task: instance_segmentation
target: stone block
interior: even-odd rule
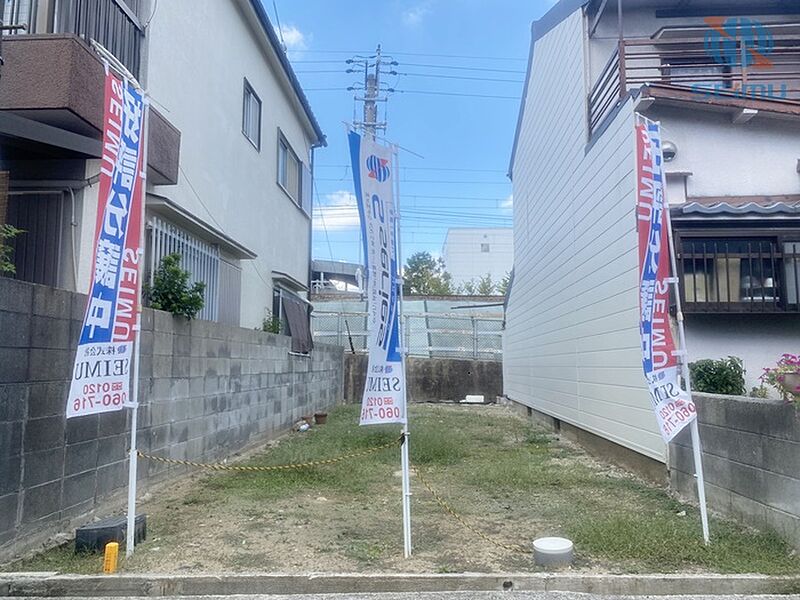
[[[16,455],[12,456],[6,455],[0,455],[0,495],[5,495],[11,493],[16,493],[20,488],[22,473],[22,455]]]
[[[100,416],[98,433],[98,437],[102,438],[119,435],[125,433],[127,429],[129,414],[129,410],[123,409],[121,410],[104,413]]]
[[[13,493],[0,496],[0,534],[6,532],[13,531],[16,527],[17,516],[18,512],[19,496],[17,493]]]
[[[155,356],[173,356],[173,334],[156,329],[153,334],[154,345],[153,352]]]
[[[4,311],[30,314],[32,305],[32,300],[34,285],[5,277],[0,280],[0,310]]]
[[[68,291],[52,287],[39,285],[34,286],[33,295],[32,314],[37,315],[55,318],[70,319],[72,315],[72,293]]]
[[[3,334],[0,337],[0,347],[6,348],[11,347],[28,347],[30,343],[31,321],[29,317],[17,313],[6,311],[0,311],[0,330]]]
[[[68,445],[65,454],[65,463],[64,470],[65,476],[70,476],[92,470],[96,468],[98,460],[98,440],[89,440],[89,441]]]
[[[61,446],[56,448],[30,453],[23,454],[23,487],[28,488],[45,483],[61,479],[63,477],[65,448]]]
[[[31,348],[29,352],[29,362],[28,377],[30,381],[69,381],[71,377],[74,363],[74,350],[59,350],[35,348]]]
[[[123,487],[127,484],[127,461],[122,461],[99,467],[96,471],[96,482],[97,480],[96,494],[98,498],[105,496]]]
[[[63,479],[63,485],[62,506],[65,508],[83,504],[89,501],[93,501],[95,497],[96,479],[96,471],[92,470]]]
[[[25,454],[62,446],[63,446],[65,438],[65,417],[59,415],[28,420],[25,427],[25,432],[23,448]]]
[[[52,416],[60,416],[65,413],[66,403],[69,390],[69,384],[65,381],[61,382],[49,382],[31,383],[29,386],[29,394],[28,417],[33,418]]]
[[[29,387],[26,383],[16,383],[14,384],[0,384],[0,423],[4,422],[21,421],[25,416],[28,401]]]
[[[61,349],[68,350],[77,345],[77,337],[71,336],[71,321],[67,319],[59,319],[37,315],[33,315],[30,322],[30,347],[34,348],[53,349]]]
[[[99,425],[99,417],[105,417],[105,414],[101,415],[95,414],[66,420],[66,441],[68,445],[95,439],[98,437]]]
[[[22,519],[23,523],[30,523],[48,517],[57,515],[60,508],[62,482],[60,480],[49,483],[24,490],[22,497],[23,510],[22,511]]]
[[[0,384],[23,382],[28,382],[28,369],[30,357],[30,351],[26,348],[2,348],[0,352],[3,356],[0,360]]]
[[[97,456],[97,462],[98,466],[105,465],[127,459],[127,451],[129,444],[129,440],[127,434],[122,434],[114,436],[102,438],[98,439]]]

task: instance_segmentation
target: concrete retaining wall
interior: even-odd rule
[[[63,413],[86,296],[0,277],[0,561],[37,546],[59,531],[67,532],[93,515],[104,514],[120,506],[127,487],[127,450],[129,443],[129,415],[127,410],[66,420]],[[317,346],[309,358],[289,355],[291,338],[203,321],[188,321],[160,311],[144,310],[143,317],[138,446],[143,452],[196,461],[216,461],[288,429],[298,417],[335,405],[343,396],[343,349],[337,346]],[[139,469],[140,489],[184,475],[187,469],[142,460]]]
[[[694,394],[698,409],[708,503],[713,510],[736,517],[753,526],[771,528],[800,550],[800,416],[795,408],[779,402],[701,394]],[[696,492],[690,435],[687,427],[669,447],[671,488],[689,499],[696,500]]]
[[[486,400],[494,401],[497,396],[502,394],[502,363],[496,361],[436,358],[422,358],[408,357],[407,362],[407,375],[409,390],[409,400],[413,402],[446,401],[459,401],[469,394],[484,395]],[[364,354],[356,354],[346,353],[345,358],[345,386],[344,397],[349,402],[360,402],[365,383],[368,357]]]

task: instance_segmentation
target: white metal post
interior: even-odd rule
[[[140,341],[142,320],[141,291],[144,268],[145,221],[147,152],[148,146],[147,140],[148,130],[149,103],[145,95],[144,102],[142,137],[143,149],[142,153],[140,230],[137,285],[137,317],[134,338],[134,359],[132,375],[131,408],[131,433],[129,463],[126,545],[126,558],[132,557],[135,549],[135,529],[136,507],[137,473],[138,460],[137,449],[138,411],[139,403],[139,374],[141,358],[141,345]]]
[[[411,522],[411,507],[410,500],[411,496],[410,477],[409,444],[408,411],[408,380],[406,376],[406,358],[408,351],[408,341],[402,332],[404,320],[403,301],[403,287],[402,270],[403,260],[401,247],[400,228],[399,162],[397,149],[395,145],[393,152],[395,177],[394,181],[395,187],[395,207],[396,213],[395,230],[397,253],[397,266],[400,285],[398,303],[398,326],[400,330],[401,362],[404,380],[403,393],[404,410],[406,411],[406,423],[402,429],[403,442],[401,448],[402,494],[404,545],[404,558],[410,558],[412,551]]]
[[[675,293],[676,315],[680,353],[681,372],[684,380],[685,390],[693,402],[692,394],[683,314],[676,255],[668,199],[666,195],[666,182],[664,182],[664,221],[668,234],[672,276],[671,279]],[[709,544],[710,538],[706,500],[704,474],[702,460],[702,451],[697,416],[690,425],[695,471],[697,481],[698,499],[700,507],[703,537],[705,544]]]

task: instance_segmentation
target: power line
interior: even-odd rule
[[[500,173],[506,174],[506,169],[479,169],[459,168],[437,167],[414,167],[400,166],[399,171],[408,170],[442,171],[475,172]],[[314,168],[350,168],[351,165],[339,165],[315,164]]]
[[[484,56],[472,55],[450,54],[426,53],[404,52],[387,52],[388,54],[401,56],[426,56],[440,58],[450,58],[474,60],[489,60],[526,62],[527,58],[521,57]],[[373,51],[368,51],[362,50],[358,51],[354,50],[318,50],[304,50],[304,54],[348,54],[371,55]],[[302,59],[294,62],[317,62],[312,59]]]
[[[520,74],[526,74],[526,71],[522,70],[504,69],[500,69],[485,67],[470,67],[458,65],[440,65],[428,63],[407,63],[403,62],[401,66],[411,66],[432,68],[447,69],[473,71],[494,72]]]
[[[463,97],[486,98],[499,99],[520,100],[520,96],[506,96],[498,95],[476,94],[460,93],[452,92],[436,91],[414,90],[392,90],[398,93],[424,94],[429,95],[435,95],[452,96]]]
[[[466,80],[475,81],[498,82],[502,82],[522,84],[524,80],[482,77],[460,76],[432,73],[398,72],[392,72],[388,74],[394,75],[414,77],[421,77],[443,79]],[[298,70],[294,72],[297,74],[346,74],[346,71],[334,69],[311,69],[309,70]]]
[[[501,185],[511,185],[511,182],[507,181],[489,181],[467,180],[428,180],[406,179],[401,179],[400,183],[420,183],[443,184],[478,184]],[[336,178],[316,178],[317,181],[340,182],[344,179]]]

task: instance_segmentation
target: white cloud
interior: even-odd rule
[[[360,219],[355,195],[348,191],[341,190],[326,195],[324,201],[321,206],[315,207],[313,225],[315,230],[339,231],[359,228]]]
[[[513,209],[513,194],[510,194],[506,199],[501,202],[500,206],[502,209],[506,209],[509,210]]]
[[[280,28],[279,35],[282,39],[286,47],[287,51],[301,51],[306,49],[309,36],[300,31],[295,25],[281,25]]]
[[[402,19],[405,25],[414,27],[413,26],[418,26],[431,11],[429,7],[425,4],[420,4],[407,10],[402,13]]]

